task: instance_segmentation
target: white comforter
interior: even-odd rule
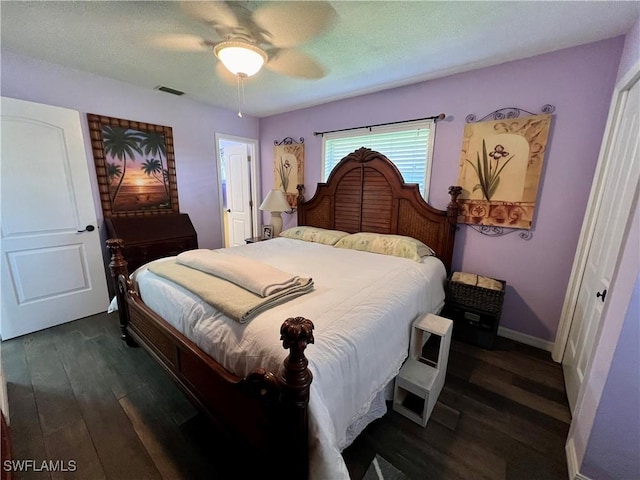
[[[292,316],[304,316],[314,323],[315,344],[309,345],[306,351],[313,377],[309,404],[311,476],[313,480],[336,480],[350,478],[340,452],[353,440],[347,429],[367,413],[373,400],[396,375],[408,353],[411,322],[420,314],[439,311],[444,301],[443,287],[446,276],[443,264],[436,257],[425,257],[421,263],[401,258],[333,247],[299,240],[279,238],[232,248],[224,251],[260,260],[284,271],[303,277],[312,277],[315,284],[314,291],[261,314],[245,325],[229,319],[185,290],[141,268],[135,276],[144,302],[231,372],[243,376],[259,366],[277,372],[286,355],[279,338],[279,328],[285,319]],[[358,425],[356,435],[365,426]]]

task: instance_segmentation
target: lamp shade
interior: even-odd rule
[[[260,48],[255,45],[249,43],[238,41],[225,41],[218,44],[214,47],[214,53],[228,70],[235,75],[251,76],[257,73],[261,68],[268,58],[266,53]]]
[[[291,207],[288,202],[286,196],[284,192],[278,189],[272,189],[267,195],[259,207],[260,211],[261,210],[272,212],[285,212],[291,210]]]

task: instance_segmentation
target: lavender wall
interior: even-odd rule
[[[490,239],[463,225],[457,234],[453,269],[474,272],[506,280],[508,284],[501,326],[547,341],[553,341],[556,331],[600,146],[624,40],[620,37],[452,76],[261,119],[260,128],[263,192],[273,185],[272,142],[288,136],[305,138],[305,182],[309,198],[320,178],[322,138],[313,136],[313,132],[418,118],[444,112],[448,117],[437,125],[430,196],[430,203],[442,209],[448,203],[447,187],[456,183],[462,135],[466,115],[473,113],[480,117],[502,107],[516,106],[536,113],[546,103],[556,106],[539,192],[533,239],[524,242],[515,234]],[[295,218],[286,218],[285,226],[295,224]]]
[[[239,119],[234,112],[205,105],[191,100],[188,96],[178,97],[154,90],[137,87],[132,85],[3,51],[1,59],[2,75],[0,93],[4,96],[64,107],[80,111],[84,127],[88,129],[85,114],[92,113],[155,124],[171,126],[173,131],[180,210],[189,214],[197,232],[200,246],[207,248],[222,247],[215,141],[216,132],[258,139],[258,120],[249,116]],[[97,184],[88,135],[86,139],[88,159],[96,201],[98,218],[102,217],[97,189]]]

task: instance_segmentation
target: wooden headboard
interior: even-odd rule
[[[298,206],[298,224],[345,231],[350,233],[369,232],[404,235],[416,238],[432,248],[450,273],[457,218],[459,210],[457,199],[461,187],[448,187],[451,200],[445,212],[428,205],[421,195],[417,184],[406,184],[396,166],[383,154],[363,147],[344,157],[332,171],[326,183],[319,183],[316,192],[312,198]]]

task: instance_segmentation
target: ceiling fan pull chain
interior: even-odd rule
[[[245,100],[244,85],[244,81],[246,77],[246,75],[242,73],[240,73],[240,77],[241,79],[240,83],[241,91],[241,102],[242,106],[244,106]]]
[[[238,101],[238,117],[242,118],[242,109],[245,100],[244,95],[244,79],[248,76],[243,73],[238,73],[237,75]]]
[[[237,74],[237,84],[238,104],[238,114],[237,114],[239,118],[242,118],[242,111],[241,113],[242,107],[241,86],[241,85],[243,81],[241,74]]]

